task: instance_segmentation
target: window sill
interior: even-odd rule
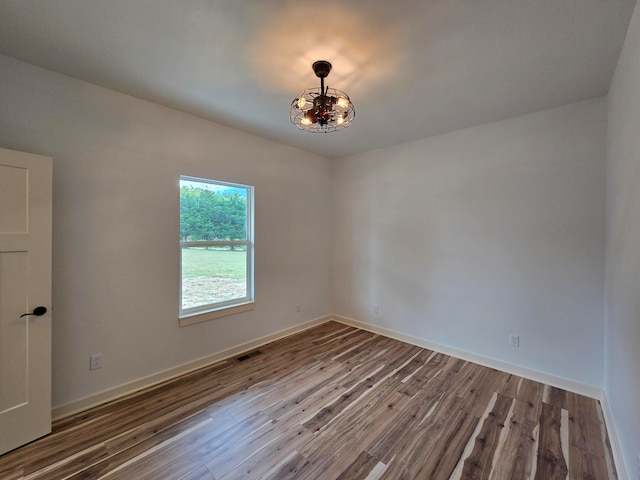
[[[243,312],[254,310],[255,306],[255,301],[227,307],[223,307],[218,309],[205,312],[188,315],[179,318],[179,326],[181,327],[195,324]]]

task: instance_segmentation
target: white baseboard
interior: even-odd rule
[[[52,416],[54,420],[60,419],[99,405],[128,395],[206,366],[236,356],[241,353],[251,350],[257,347],[305,330],[333,319],[330,314],[256,339],[195,360],[119,386],[105,390],[60,406],[55,406],[52,410]]]
[[[605,391],[603,390],[600,400],[602,408],[605,423],[609,437],[610,442],[618,477],[618,480],[627,480],[631,479],[622,451],[619,437],[616,430],[613,413]]]
[[[332,320],[388,337],[455,357],[512,374],[596,399],[600,400],[602,396],[602,389],[545,373],[523,367],[489,357],[487,357],[452,347],[439,344],[401,333],[397,331],[358,321],[350,318],[337,315],[333,315]]]

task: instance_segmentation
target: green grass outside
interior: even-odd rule
[[[199,248],[182,248],[182,272],[183,278],[206,277],[210,277],[225,278],[237,280],[244,280],[246,277],[246,251],[241,251],[219,250]]]

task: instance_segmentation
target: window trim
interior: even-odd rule
[[[179,326],[181,327],[200,323],[235,314],[253,310],[255,309],[255,301],[246,302],[246,303],[231,305],[233,306],[222,307],[204,312],[193,313],[187,316],[183,316],[179,317]]]
[[[180,180],[237,188],[246,189],[246,240],[212,241],[180,241],[179,310],[178,317],[180,326],[185,326],[255,309],[254,290],[254,186],[189,176],[180,175],[178,185],[180,189]],[[185,247],[207,247],[209,246],[244,246],[246,250],[246,295],[231,300],[183,309],[182,304],[183,291],[182,286],[182,252]]]

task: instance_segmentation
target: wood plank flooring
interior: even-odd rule
[[[55,423],[53,434],[0,457],[0,478],[5,480],[28,479],[151,479],[216,480],[239,479],[430,479],[550,480],[563,479],[617,479],[599,401],[337,323],[330,322],[259,348],[261,353],[242,361],[230,359]]]

